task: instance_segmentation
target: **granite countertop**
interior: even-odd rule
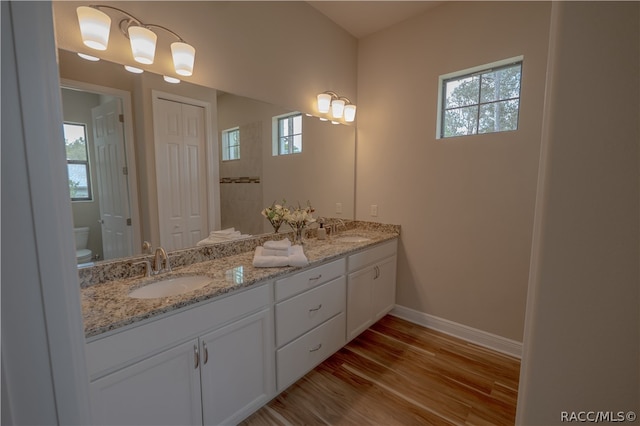
[[[381,242],[397,238],[399,233],[370,229],[355,229],[340,233],[338,236],[325,240],[319,240],[315,238],[305,239],[304,252],[310,263],[305,268],[295,267],[256,268],[252,266],[253,250],[212,260],[205,261],[174,269],[172,272],[152,277],[119,279],[89,286],[81,289],[81,294],[85,336],[91,338],[151,318],[241,289],[306,268],[316,266],[324,262]],[[180,275],[205,275],[211,278],[212,282],[199,289],[181,295],[152,299],[136,299],[128,296],[129,292],[146,284]],[[339,236],[356,235],[369,238],[364,242],[340,242]]]

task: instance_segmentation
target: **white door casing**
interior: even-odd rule
[[[206,151],[205,119],[204,108],[190,104],[159,98],[154,104],[156,174],[160,233],[160,244],[169,251],[193,246],[208,234],[208,215]]]
[[[100,219],[102,230],[103,251],[104,259],[111,259],[129,256],[133,255],[130,208],[127,177],[128,172],[126,159],[123,128],[121,106],[118,99],[114,99],[96,107],[92,108],[93,136],[96,160],[97,192],[100,208]]]

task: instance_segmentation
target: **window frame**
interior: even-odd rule
[[[273,117],[272,122],[273,132],[272,130],[273,138],[273,146],[272,152],[273,156],[280,156],[298,154],[302,153],[303,151],[302,139],[303,135],[303,114],[298,111],[288,113]],[[280,142],[283,137],[280,133],[280,122],[285,119],[292,118],[292,119],[297,117],[300,117],[300,127],[301,125],[300,133],[293,133],[286,137],[294,137],[298,135],[300,136],[300,151],[296,152],[292,149],[291,152],[282,152]]]
[[[505,132],[503,131],[479,133],[480,121],[479,119],[481,106],[504,101],[518,99],[518,115],[515,129],[504,131],[514,131],[518,129],[521,103],[520,105],[522,90],[522,75],[524,60],[524,55],[518,56],[450,73],[439,76],[438,83],[438,96],[436,134],[436,139],[448,139],[458,137],[471,136]],[[473,76],[480,75],[514,66],[520,64],[520,80],[518,98],[508,98],[487,102],[482,102],[481,97],[481,84],[479,84],[478,91],[478,102],[473,104],[467,105],[467,107],[478,106],[478,119],[476,125],[476,133],[465,135],[459,135],[445,136],[444,131],[445,127],[444,124],[446,108],[446,96],[445,85],[449,82],[456,80],[462,80]]]
[[[241,154],[240,147],[241,143],[240,138],[240,129],[238,126],[231,128],[222,131],[222,145],[221,143],[222,151],[222,162],[232,161],[236,161],[241,159]],[[238,154],[237,158],[229,158],[225,159],[225,151],[227,155],[231,152],[230,148],[236,146],[238,147]],[[237,145],[229,145],[229,135],[232,133],[237,133],[238,137],[237,138],[238,140]]]
[[[81,123],[69,121],[64,121],[63,124],[65,125],[81,127],[84,129],[84,141],[86,157],[86,160],[71,160],[66,157],[67,165],[67,172],[69,175],[68,165],[84,165],[87,182],[87,197],[72,197],[70,187],[69,190],[69,194],[71,202],[90,202],[94,201],[92,186],[90,158],[88,134],[87,130],[89,126],[85,123]],[[66,141],[65,143],[65,157],[66,155]],[[63,130],[63,136],[67,136],[66,135]]]

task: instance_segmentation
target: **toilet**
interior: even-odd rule
[[[93,254],[92,251],[87,248],[88,239],[89,235],[89,227],[81,227],[77,228],[74,228],[75,238],[77,264],[87,263],[91,262]]]

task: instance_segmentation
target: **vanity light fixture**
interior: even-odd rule
[[[355,121],[356,107],[347,97],[341,97],[334,92],[330,91],[325,92],[317,95],[317,107],[319,112],[325,114],[331,112],[331,117],[335,119],[344,118],[344,122],[351,122]]]
[[[171,52],[176,73],[183,76],[192,76],[195,57],[195,48],[187,43],[175,32],[161,25],[145,23],[123,10],[115,7],[104,5],[91,5],[77,7],[77,14],[83,42],[88,47],[99,50],[107,50],[111,22],[111,18],[100,9],[114,10],[125,16],[119,23],[120,30],[130,41],[133,57],[138,62],[145,64],[153,64],[155,55],[157,36],[150,28],[161,29],[168,32],[179,40],[171,44]]]

